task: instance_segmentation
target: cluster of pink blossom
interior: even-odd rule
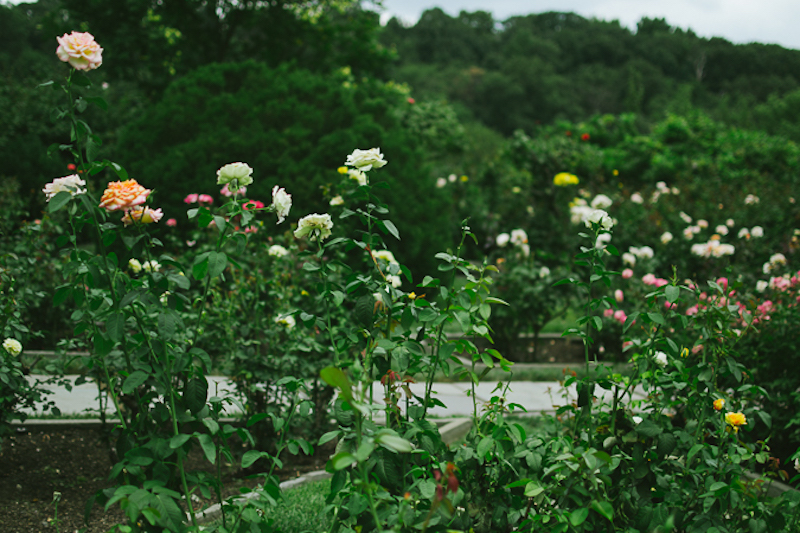
[[[211,205],[214,203],[214,199],[210,195],[204,194],[198,194],[194,193],[186,196],[183,203],[190,204],[198,203],[201,205]]]

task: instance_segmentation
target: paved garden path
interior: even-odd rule
[[[566,390],[557,382],[545,382],[513,381],[508,384],[508,389],[505,394],[507,404],[517,404],[523,407],[529,414],[552,413],[560,406],[573,401],[576,397],[574,387]],[[52,393],[49,397],[65,416],[84,414],[98,413],[97,386],[92,382],[74,386],[71,391],[60,385],[44,385]],[[435,406],[430,412],[436,416],[467,416],[473,414],[473,401],[470,384],[462,382],[452,383],[437,382],[433,386],[434,396],[448,407]],[[492,397],[500,395],[497,382],[484,382],[475,387],[475,393],[479,414]],[[226,392],[233,390],[233,384],[228,378],[209,376],[209,393],[224,396]],[[409,385],[414,395],[425,396],[424,383],[413,383]],[[373,390],[373,397],[379,402],[383,401],[384,391],[380,383],[376,383]],[[646,396],[643,391],[637,389],[634,393],[634,399],[642,399]],[[73,384],[78,375],[66,376]],[[106,410],[113,413],[113,405],[109,405]],[[606,398],[610,398],[610,394],[606,393]],[[32,381],[35,376],[28,376]]]

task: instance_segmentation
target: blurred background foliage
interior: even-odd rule
[[[255,168],[257,180],[249,195],[268,203],[271,186],[281,184],[295,197],[291,220],[310,212],[325,211],[342,178],[335,170],[354,148],[380,147],[390,163],[378,176],[392,187],[386,199],[403,237],[394,252],[418,279],[433,269],[432,254],[454,244],[462,220],[467,218],[479,241],[468,253],[477,261],[496,251],[495,235],[520,227],[527,231],[537,266],[562,267],[575,251],[574,227],[569,222],[569,202],[578,195],[615,194],[615,215],[628,222],[619,226],[615,241],[637,245],[656,242],[666,227],[677,227],[681,209],[697,218],[720,219],[720,204],[738,223],[770,228],[759,247],[731,261],[753,268],[770,252],[794,253],[788,237],[799,222],[791,191],[798,190],[798,141],[800,137],[800,51],[759,44],[735,45],[721,38],[703,38],[660,19],[642,19],[634,32],[618,23],[553,12],[497,20],[481,11],[450,16],[439,9],[427,10],[416,24],[407,27],[394,18],[382,27],[373,5],[350,0],[285,1],[179,0],[43,0],[0,7],[0,120],[0,180],[14,184],[15,199],[0,198],[14,218],[3,226],[7,249],[15,249],[25,224],[43,217],[42,185],[68,172],[66,155],[46,150],[68,134],[50,122],[50,110],[64,95],[36,85],[65,75],[66,67],[55,57],[55,36],[75,30],[92,32],[104,48],[104,66],[93,72],[90,92],[109,101],[108,111],[90,108],[86,118],[103,141],[100,157],[117,161],[150,189],[168,217],[183,220],[183,198],[190,193],[215,194],[214,171],[225,163],[242,160]],[[655,268],[678,267],[687,276],[716,274],[721,267],[694,259],[679,239],[671,249],[663,249]],[[648,195],[659,180],[683,192],[649,209],[624,202],[636,191]],[[558,172],[572,172],[581,179],[578,189],[555,188],[551,179]],[[758,193],[762,202],[745,208],[739,196]],[[99,190],[111,176],[94,176],[88,186]],[[160,230],[185,238],[180,225]]]

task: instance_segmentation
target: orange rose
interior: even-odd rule
[[[130,179],[123,182],[118,181],[109,183],[107,188],[103,194],[99,207],[104,208],[108,211],[115,211],[121,209],[129,209],[135,206],[143,204],[146,200],[151,191],[139,185],[135,179]]]
[[[730,425],[734,430],[734,431],[738,432],[740,426],[747,425],[746,416],[742,413],[736,413],[730,412],[725,414],[725,419],[726,423]]]
[[[721,398],[719,399],[718,399],[713,402],[713,406],[715,410],[720,411],[722,410],[725,404],[725,400]]]

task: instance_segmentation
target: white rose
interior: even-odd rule
[[[65,191],[70,193],[73,196],[85,193],[87,190],[80,188],[87,184],[77,174],[55,179],[44,187],[43,191],[45,194],[48,203],[57,193]]]
[[[549,268],[546,266],[542,266],[539,272],[539,277],[541,278],[545,278],[549,276],[551,272]]]
[[[496,244],[500,247],[505,247],[510,241],[510,237],[508,233],[502,233],[497,236],[496,240]]]
[[[644,200],[641,194],[637,192],[636,192],[631,195],[630,200],[634,203],[639,204],[643,204]]]
[[[151,273],[156,272],[158,272],[161,268],[161,266],[157,261],[154,260],[150,261],[146,261],[146,262],[142,264],[142,268],[146,271]]]
[[[344,200],[342,196],[341,195],[337,195],[330,200],[330,205],[333,206],[343,205],[344,204]]]
[[[388,163],[384,160],[379,148],[373,148],[368,150],[362,150],[358,149],[354,150],[352,154],[348,155],[346,160],[345,165],[355,167],[365,172],[371,170],[373,167],[378,168],[382,167]]]
[[[759,292],[764,292],[768,287],[768,282],[764,280],[758,280],[756,286],[756,290]]]
[[[627,252],[622,254],[622,260],[624,264],[632,266],[635,266],[637,260],[635,255],[631,253]]]
[[[284,326],[288,331],[295,327],[296,323],[295,318],[291,315],[282,315],[274,319],[276,323]]]
[[[759,238],[763,237],[764,233],[764,229],[760,226],[756,226],[751,229],[751,236],[755,238]]]
[[[3,341],[3,348],[12,356],[17,356],[22,352],[23,348],[20,342],[12,338],[8,338]]]
[[[667,365],[668,361],[667,356],[664,352],[660,351],[658,351],[654,356],[654,362],[659,365],[659,366],[664,367]]]
[[[245,187],[253,183],[252,174],[253,170],[248,164],[237,162],[222,166],[217,172],[217,184],[222,185],[228,184],[229,190],[238,190],[242,187]]]
[[[348,169],[348,176],[353,180],[358,182],[359,186],[363,186],[367,184],[368,180],[366,174],[360,170],[356,169]]]
[[[391,284],[393,288],[398,288],[402,285],[402,281],[400,277],[395,275],[387,275],[386,277],[386,281]]]
[[[521,229],[515,229],[511,231],[510,239],[511,243],[517,246],[521,246],[524,244],[528,243],[528,237],[525,231]]]
[[[728,226],[724,225],[717,225],[715,229],[715,233],[719,234],[724,236],[728,234],[729,231]]]
[[[610,230],[613,226],[613,221],[610,217],[607,212],[601,209],[595,209],[587,214],[585,221],[585,225],[590,228],[592,227],[592,224],[598,224],[602,229],[606,230]]]
[[[604,209],[611,206],[613,202],[609,197],[603,194],[598,194],[591,202],[591,207],[595,209]]]
[[[661,237],[660,239],[663,244],[666,244],[673,240],[673,235],[669,232],[664,232]]]
[[[373,256],[377,259],[381,259],[387,261],[385,262],[391,263],[398,264],[397,260],[391,251],[385,250],[379,250],[373,252]]]
[[[142,265],[137,259],[133,258],[131,258],[128,263],[128,267],[134,272],[132,273],[138,274],[142,269]]]
[[[298,221],[298,226],[294,233],[296,238],[301,238],[309,235],[312,237],[319,235],[320,239],[324,239],[331,235],[333,223],[329,214],[317,214],[315,213],[302,218]]]
[[[284,247],[280,245],[276,244],[268,247],[268,255],[275,257],[282,257],[288,254],[288,250]]]
[[[286,193],[285,189],[276,185],[273,187],[272,194],[272,207],[278,218],[278,224],[282,223],[289,212],[292,205],[292,198],[290,194]]]

